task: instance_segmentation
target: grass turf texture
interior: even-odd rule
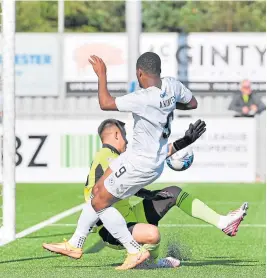
[[[237,236],[233,238],[228,237],[215,228],[204,226],[166,226],[166,224],[205,224],[200,221],[192,218],[185,214],[177,208],[173,208],[161,222],[164,226],[160,228],[162,240],[161,256],[175,255],[182,259],[182,267],[175,269],[134,270],[123,272],[114,271],[114,267],[123,262],[125,251],[115,251],[98,244],[98,236],[94,233],[86,243],[86,253],[81,259],[76,261],[47,252],[41,248],[42,242],[57,242],[70,237],[75,228],[74,226],[49,226],[39,231],[0,248],[0,277],[15,277],[102,277],[176,277],[232,277],[265,277],[265,227],[256,227],[250,226],[242,228],[242,224],[265,224],[265,184],[187,184],[182,186],[187,191],[200,198],[217,211],[224,214],[232,209],[236,209],[244,201],[248,201],[250,205],[247,218],[242,223]],[[50,217],[83,202],[83,185],[77,184],[18,184],[17,189],[17,233]],[[79,213],[60,220],[57,224],[76,224]],[[165,185],[153,185],[153,188],[161,188]]]

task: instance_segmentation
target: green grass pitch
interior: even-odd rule
[[[89,278],[122,277],[191,277],[232,277],[266,277],[265,270],[265,184],[184,184],[182,187],[204,201],[211,207],[220,213],[225,214],[230,210],[235,209],[240,206],[243,201],[249,201],[249,208],[248,215],[242,224],[236,237],[230,238],[215,228],[207,226],[202,222],[192,218],[185,214],[177,208],[173,208],[161,222],[160,230],[162,239],[161,256],[165,256],[170,253],[182,258],[182,266],[177,269],[164,269],[134,270],[123,272],[114,271],[114,267],[123,261],[125,252],[112,250],[98,243],[98,236],[95,234],[90,237],[86,243],[85,254],[81,259],[76,261],[47,252],[41,248],[42,242],[57,242],[70,237],[75,228],[79,213],[63,219],[55,225],[49,226],[25,237],[0,248],[0,277],[6,278],[13,277],[58,277],[85,277]],[[18,184],[17,189],[17,233],[61,212],[83,202],[83,184]],[[165,185],[153,185],[154,188],[161,188]]]

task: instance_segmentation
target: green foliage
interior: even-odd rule
[[[73,32],[71,31],[78,32],[125,32],[125,2],[121,1],[94,1],[82,2],[66,1],[65,4],[65,15],[66,19],[73,17],[83,18],[85,20],[85,24],[77,25],[69,23],[66,27],[66,31]]]
[[[197,1],[175,2],[157,2],[152,1],[143,3],[143,21],[145,25],[144,31],[153,32],[159,31],[166,32],[174,30],[182,30],[186,32],[233,32],[237,31],[242,32],[265,32],[266,6],[266,2],[222,1]]]
[[[265,32],[266,12],[266,3],[263,1],[227,1],[143,1],[142,5],[143,15],[143,30],[146,32],[171,32],[183,30],[185,32]],[[65,1],[65,32],[125,32],[125,1]],[[23,1],[16,3],[17,17],[17,32],[53,32],[57,31],[57,1]]]
[[[23,1],[19,2],[16,2],[16,32],[53,32],[57,31],[57,2],[51,1],[40,1],[32,2],[34,1],[28,2]]]

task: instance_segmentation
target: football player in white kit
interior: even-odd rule
[[[131,112],[134,118],[133,139],[132,149],[125,152],[112,162],[104,174],[96,183],[92,191],[91,201],[87,202],[79,219],[76,231],[70,240],[58,245],[53,251],[65,255],[80,251],[88,234],[96,223],[100,219],[105,227],[114,238],[120,241],[127,251],[128,255],[124,263],[116,269],[124,270],[133,268],[150,257],[150,253],[136,242],[127,228],[126,223],[122,215],[111,205],[122,199],[132,196],[142,188],[156,180],[162,174],[165,158],[172,153],[171,149],[176,147],[183,142],[176,141],[168,147],[168,138],[171,132],[171,125],[174,109],[188,110],[197,108],[197,101],[190,91],[183,84],[171,77],[161,78],[161,63],[160,58],[156,53],[146,52],[139,57],[136,66],[136,71],[139,84],[142,89],[130,94],[115,98],[110,95],[107,88],[107,76],[105,63],[98,56],[91,56],[89,61],[98,77],[99,83],[98,96],[101,109],[113,111]],[[241,210],[235,220],[240,221],[246,211]]]
[[[192,95],[191,91],[173,78],[165,78],[161,79],[161,62],[160,58],[156,53],[148,52],[141,55],[137,61],[136,68],[139,84],[142,89],[130,94],[115,98],[111,96],[107,89],[106,67],[102,59],[93,55],[89,61],[92,64],[93,68],[99,79],[99,103],[102,110],[108,110],[126,112],[132,112],[134,120],[133,137],[132,149],[128,150],[113,162],[93,190],[92,206],[108,231],[124,245],[128,252],[128,256],[123,265],[116,269],[128,269],[136,266],[149,257],[149,252],[145,250],[137,243],[127,230],[125,219],[123,223],[125,234],[122,230],[122,221],[115,215],[115,211],[108,213],[104,212],[105,216],[101,215],[103,210],[110,209],[112,204],[117,201],[133,195],[143,187],[155,181],[162,173],[164,166],[164,162],[168,154],[168,140],[171,130],[171,122],[173,118],[173,112],[177,107],[178,102],[181,109],[193,109],[197,108],[197,101]]]

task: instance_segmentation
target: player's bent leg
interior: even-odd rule
[[[150,224],[140,223],[138,223],[133,226],[132,230],[132,234],[134,238],[138,243],[143,245],[144,248],[150,252],[151,258],[152,259],[154,260],[158,258],[159,254],[160,242],[160,233],[158,227],[155,226]]]
[[[138,243],[143,244],[156,244],[160,242],[160,233],[158,227],[155,226],[150,224],[140,223],[136,223],[138,224],[135,224],[132,230],[132,234],[134,238]]]
[[[155,200],[151,201],[145,200],[143,202],[145,212],[148,223],[152,224],[157,225],[159,220],[163,218],[166,213],[174,206],[177,206],[187,214],[195,218],[197,218],[218,228],[222,231],[229,236],[235,236],[238,230],[239,225],[246,215],[247,214],[248,204],[244,203],[240,208],[234,211],[229,213],[225,216],[219,214],[209,207],[203,202],[192,195],[188,193],[181,188],[176,186],[170,186],[172,187],[167,187],[161,190],[169,193],[173,196],[171,198],[160,200]]]
[[[128,223],[129,230],[132,234],[134,238],[138,243],[143,245],[146,250],[150,251],[151,256],[155,259],[158,257],[160,242],[160,234],[157,226],[141,223]],[[99,232],[99,236],[100,236],[107,247],[117,250],[121,250],[124,248],[119,241],[112,236],[106,229],[105,227],[102,227]]]
[[[180,266],[180,260],[171,257],[161,258],[157,263],[156,260],[159,256],[160,240],[160,235],[159,231],[157,227],[149,224],[139,223],[128,223],[129,230],[132,234],[134,238],[138,243],[143,244],[144,249],[148,250],[151,256],[149,261],[146,261],[144,265],[141,265],[141,269],[144,268],[175,268]],[[99,233],[100,236],[107,247],[117,250],[121,250],[124,249],[120,242],[113,237],[106,229],[105,227],[102,227]]]
[[[248,203],[244,203],[241,207],[225,216],[219,214],[205,204],[205,203],[178,187],[173,186],[162,190],[166,191],[171,192],[176,199],[176,204],[179,208],[192,217],[197,218],[216,227],[220,229],[229,236],[235,236],[238,230],[239,225],[246,215],[248,207]]]
[[[94,196],[92,200],[92,205],[100,219],[105,227],[113,237],[120,241],[127,251],[128,255],[125,261],[121,266],[115,269],[124,270],[133,268],[147,259],[150,255],[149,251],[140,246],[134,239],[128,229],[125,220],[120,213],[116,208],[109,206],[119,200],[115,195],[109,192],[113,192],[113,188],[119,188],[121,184],[122,180],[118,178],[122,175],[117,175],[113,174],[111,169],[109,168],[101,178],[100,178],[92,192]],[[111,190],[107,190],[108,187]]]
[[[154,200],[143,200],[143,209],[145,213],[145,217],[148,223],[154,225],[158,226],[158,222],[163,218],[170,209],[176,205],[176,201],[181,191],[180,187],[172,186],[171,187],[167,187],[161,190],[162,191],[170,193],[172,197],[164,199]],[[136,212],[141,211],[140,205],[137,204],[136,208]]]
[[[148,249],[142,247],[141,252],[138,254],[128,254],[128,255],[124,263],[120,266],[115,269],[119,270],[126,270],[135,267],[143,262],[147,259],[148,259],[150,255]],[[123,245],[115,238],[113,237],[105,227],[102,227],[100,231],[99,230],[99,234],[106,246],[113,249],[120,250],[124,249]],[[129,228],[129,232],[132,232],[134,224],[135,223],[131,223],[131,227]],[[138,263],[136,263],[136,260],[138,260]]]
[[[127,225],[129,230],[132,234],[135,240],[140,244],[142,244],[144,249],[150,252],[151,258],[153,259],[152,263],[158,257],[160,244],[160,234],[158,228],[152,225],[148,224],[128,223]],[[116,239],[109,233],[105,227],[102,227],[99,232],[99,236],[100,236],[107,247],[117,250],[121,250],[124,249],[120,242]]]
[[[109,168],[108,168],[103,175],[94,186],[92,190],[92,205],[96,212],[104,209],[107,208],[118,201],[120,200],[114,196],[108,191],[104,185],[105,180],[112,174],[112,170]]]
[[[138,243],[143,244],[143,247],[149,251],[151,256],[149,262],[145,262],[145,264],[140,268],[144,267],[153,268],[176,268],[180,266],[180,261],[181,260],[170,257],[164,258],[159,259],[157,263],[156,259],[157,260],[159,256],[160,244],[160,233],[158,227],[155,226],[150,224],[141,223],[137,223],[133,227],[129,227],[132,228],[132,234],[135,239]]]
[[[99,216],[95,209],[102,209],[108,207],[113,203],[118,200],[108,192],[105,188],[102,182],[98,182],[94,187],[93,194],[95,194],[95,198],[93,200],[91,199],[85,204],[81,214],[78,221],[77,227],[73,235],[69,241],[65,241],[61,243],[49,243],[51,244],[44,243],[43,246],[46,250],[73,258],[78,259],[82,256],[82,248],[89,233],[93,227],[99,219]],[[104,175],[105,178],[110,174],[111,170],[109,169]]]
[[[96,212],[100,211],[109,207],[113,204],[120,200],[119,199],[115,197],[106,190],[104,186],[98,185],[98,191],[92,190],[92,206]]]
[[[98,216],[94,210],[91,204],[91,200],[89,200],[84,206],[81,214],[78,221],[76,229],[69,241],[65,241],[61,243],[44,243],[43,248],[49,251],[59,254],[71,257],[77,259],[81,258],[82,254],[82,248],[88,235],[98,220]]]

